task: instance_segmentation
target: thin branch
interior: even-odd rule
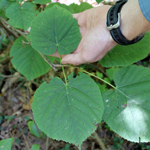
[[[15,75],[6,75],[0,74],[0,77],[5,78],[16,77]],[[26,78],[19,76],[17,77],[25,80]]]
[[[58,64],[54,64],[53,63],[54,67],[58,68],[65,67],[70,67],[70,65],[66,65]]]
[[[93,134],[96,140],[102,149],[103,150],[107,150],[103,142],[100,138],[96,132],[93,133]]]
[[[109,76],[100,68],[93,64],[90,64],[91,66],[95,68],[99,71],[103,73],[107,78]]]
[[[49,137],[47,135],[46,142],[46,150],[48,150],[49,146]]]
[[[58,71],[55,67],[53,63],[51,63],[49,59],[43,54],[39,52],[39,53],[48,64],[53,68],[55,72]]]
[[[7,28],[8,22],[0,16],[0,26],[4,28],[8,33],[12,35],[16,38],[18,38],[18,36],[15,32],[10,29],[9,28],[8,26]],[[5,25],[6,23],[7,25]]]
[[[27,39],[28,42],[28,40],[26,36],[22,31],[12,27],[15,31],[21,35],[26,39]]]
[[[15,43],[13,41],[5,29],[4,28],[2,29],[4,32],[8,37],[12,44]]]

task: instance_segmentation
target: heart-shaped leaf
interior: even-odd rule
[[[100,91],[97,85],[88,75],[82,73],[74,79],[72,74],[68,77],[69,81],[66,85],[59,77],[52,78],[49,84],[43,83],[35,93],[33,100],[33,103],[32,107],[35,121],[40,129],[51,138],[58,140],[63,140],[67,142],[72,143],[78,146],[80,146],[84,140],[93,132],[97,129],[97,124],[101,122],[103,111],[103,102]]]
[[[68,6],[75,12],[73,13],[79,13],[91,8],[93,8],[93,6],[86,2],[82,2],[80,3],[82,4],[78,5],[74,3]]]
[[[104,0],[96,0],[96,1],[98,4]]]
[[[45,9],[51,8],[52,7],[57,4],[59,6],[63,8],[64,8],[72,13],[74,13],[73,9],[67,5],[66,4],[62,4],[58,2],[54,3],[50,3]]]
[[[10,138],[2,140],[0,142],[0,150],[11,150],[12,145],[14,140],[14,138]]]
[[[51,2],[51,0],[35,0],[35,3],[38,4],[46,4]]]
[[[72,14],[70,12],[63,8],[57,5],[55,5],[51,8],[47,9],[41,13],[34,19],[31,27],[31,31],[30,35],[31,39],[31,45],[38,51],[44,54],[50,55],[55,53],[55,52],[57,48],[60,55],[70,53],[76,49],[80,41],[81,37],[79,30],[79,28],[77,22],[75,18],[72,18]]]
[[[13,27],[22,29],[27,30],[31,25],[31,23],[34,18],[38,13],[37,9],[35,12],[36,6],[36,5],[30,2],[25,2],[21,5],[23,6],[21,6],[17,3],[12,4],[6,11],[6,15],[10,20],[8,21],[10,25],[14,26]]]
[[[117,46],[107,53],[103,59],[99,61],[102,66],[107,67],[122,66],[126,66],[134,63],[146,57],[150,51],[150,41],[149,43],[150,36],[150,32],[148,32],[143,39],[139,42],[135,44],[128,46],[121,46],[119,45]]]
[[[50,67],[44,60],[40,54],[31,47],[31,45],[23,44],[23,40],[25,42],[27,42],[25,38],[21,37],[19,37],[14,43],[12,47],[10,52],[10,56],[14,58],[11,61],[15,69],[21,73],[29,80],[36,78],[44,74],[49,71]]]
[[[122,137],[130,141],[137,142],[146,142],[150,141],[150,87],[150,70],[146,68],[134,66],[130,66],[122,69],[114,74],[114,81],[116,85],[116,89],[114,91],[112,90],[105,92],[104,92],[103,96],[105,108],[104,116],[103,117],[106,122],[110,127],[113,130]]]

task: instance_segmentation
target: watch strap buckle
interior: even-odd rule
[[[116,24],[112,25],[112,23],[109,27],[107,24],[107,23],[106,21],[106,26],[109,31],[113,29],[115,29],[119,27],[120,27],[121,18],[121,14],[119,12],[118,14],[118,20]]]

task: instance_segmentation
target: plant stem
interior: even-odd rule
[[[115,89],[117,88],[111,84],[110,83],[106,81],[101,78],[100,78],[97,76],[93,75],[93,74],[88,72],[81,68],[80,69],[79,67],[80,71],[87,73],[87,74],[96,78],[102,81],[110,86]]]
[[[49,146],[49,137],[47,135],[46,142],[46,150],[48,150]]]
[[[93,134],[96,140],[99,144],[102,149],[103,150],[107,150],[104,144],[96,132],[93,133]]]
[[[55,72],[58,71],[55,67],[53,63],[51,63],[47,57],[43,54],[39,52],[39,53],[48,64],[52,67]]]
[[[61,56],[59,55],[60,59],[60,63],[62,66],[63,73],[64,75],[66,85],[67,83],[67,78],[65,72],[64,67],[61,63]]]

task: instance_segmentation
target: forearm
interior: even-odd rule
[[[121,30],[123,34],[128,40],[132,40],[134,38],[138,36],[142,33],[144,33],[148,31],[149,29],[150,31],[150,22],[147,20],[146,19],[143,14],[140,8],[138,0],[128,0],[128,1],[123,7],[121,11]]]

